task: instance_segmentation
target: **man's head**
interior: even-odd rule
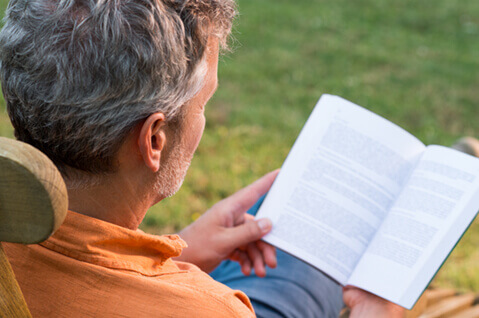
[[[0,35],[0,54],[2,87],[17,138],[36,146],[51,158],[67,178],[74,176],[77,172],[95,175],[113,172],[117,164],[115,157],[128,134],[154,114],[162,114],[161,125],[167,125],[171,135],[175,136],[174,130],[184,131],[189,116],[187,106],[203,87],[208,68],[205,56],[209,38],[217,38],[223,45],[229,33],[235,12],[233,0],[11,0],[6,17],[6,24]],[[187,137],[177,135],[178,145],[188,144]],[[173,146],[167,155],[174,156]]]
[[[161,113],[152,114],[141,126],[141,131],[133,135],[138,142],[142,161],[141,165],[145,164],[151,172],[156,172],[155,191],[160,199],[172,195],[180,188],[192,159],[194,153],[200,141],[205,125],[204,107],[216,90],[218,84],[217,75],[219,48],[217,38],[210,37],[205,54],[205,61],[207,71],[203,81],[203,85],[199,92],[183,106],[176,118],[165,130],[161,130],[165,116]],[[156,141],[156,145],[151,144]]]

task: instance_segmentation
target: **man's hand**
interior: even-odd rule
[[[275,248],[259,240],[271,230],[272,226],[270,219],[254,220],[253,216],[246,214],[247,210],[263,195],[269,190],[279,170],[266,175],[247,187],[216,204],[196,221],[178,234],[186,241],[188,246],[176,260],[190,262],[196,265],[206,272],[212,272],[224,259],[230,259],[239,262],[245,275],[249,275],[253,267],[256,275],[262,277],[266,275],[265,266],[276,267],[276,252]]]
[[[389,302],[379,297],[358,288],[350,286],[343,287],[343,301],[351,310],[350,318],[371,318],[375,317],[402,318],[405,316],[405,310],[401,307],[395,304]]]

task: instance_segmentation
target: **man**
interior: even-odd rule
[[[233,0],[12,0],[7,11],[5,26],[0,35],[0,51],[2,87],[16,137],[40,149],[58,166],[68,186],[70,212],[61,228],[46,242],[31,246],[8,244],[5,248],[33,316],[44,317],[90,316],[95,317],[228,317],[254,317],[253,306],[260,316],[336,316],[341,306],[341,289],[318,271],[282,253],[279,259],[279,299],[268,298],[267,284],[258,284],[251,302],[243,292],[230,289],[206,275],[226,259],[237,261],[247,276],[253,268],[257,276],[265,276],[265,266],[277,267],[276,250],[259,240],[272,229],[270,220],[255,220],[245,213],[270,187],[277,172],[270,173],[251,185],[217,204],[177,236],[152,236],[137,230],[149,207],[176,192],[180,187],[205,127],[204,107],[216,89],[219,47],[225,45],[235,11]],[[343,301],[352,308],[352,316],[385,316],[402,315],[402,309],[358,289],[345,288]],[[308,273],[308,277],[296,278],[295,273]]]

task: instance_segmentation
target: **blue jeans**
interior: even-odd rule
[[[250,299],[258,317],[270,318],[281,317],[297,317],[301,318],[314,317],[338,317],[343,304],[341,287],[321,272],[307,264],[279,250],[277,254],[278,262],[277,269],[268,269],[266,278],[260,278],[253,274],[249,276],[244,276],[238,263],[230,261],[224,261],[210,274],[214,279],[234,289],[243,291]],[[247,213],[255,215],[264,199],[263,196]]]

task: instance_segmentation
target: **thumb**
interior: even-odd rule
[[[248,221],[238,226],[229,229],[230,239],[227,244],[230,245],[230,248],[237,248],[259,240],[264,236],[271,231],[272,227],[272,221],[266,218],[261,219]]]
[[[219,208],[226,211],[230,214],[236,219],[243,214],[257,202],[270,188],[272,184],[279,172],[279,170],[276,170],[267,174],[253,183],[237,192],[229,197],[221,201],[217,204]]]

